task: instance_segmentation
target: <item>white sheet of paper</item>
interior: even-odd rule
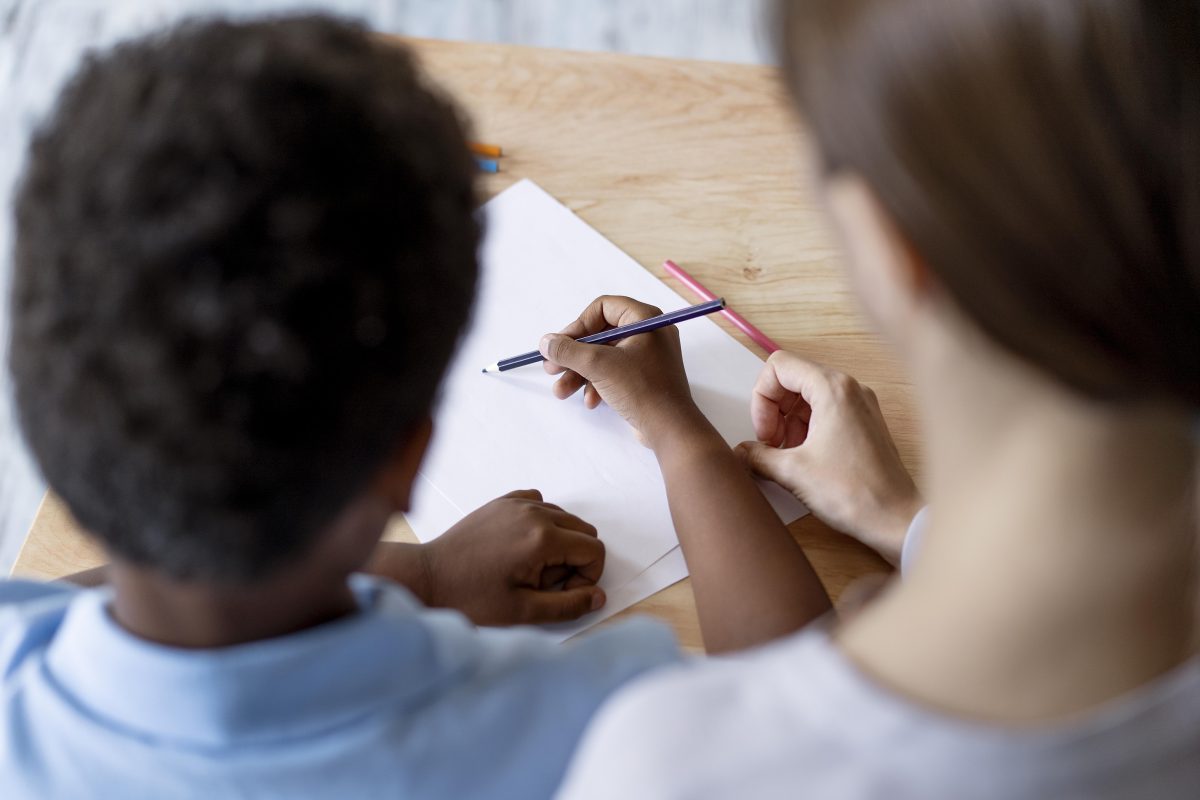
[[[430,541],[480,505],[514,489],[537,488],[546,499],[595,524],[607,546],[606,567],[601,583],[610,597],[605,609],[588,616],[586,626],[670,584],[661,582],[679,572],[663,569],[643,575],[678,545],[656,461],[623,420],[605,405],[591,412],[583,407],[581,394],[566,401],[557,401],[549,391],[554,379],[536,365],[491,376],[480,373],[483,366],[535,348],[542,334],[560,329],[600,294],[626,294],[669,311],[691,305],[532,182],[525,179],[486,203],[487,234],[483,249],[481,290],[471,327],[448,373],[436,418],[434,441],[420,472],[408,520],[419,540]],[[748,414],[749,395],[763,362],[707,318],[679,325],[686,366],[696,402],[730,444],[754,437]],[[806,513],[797,501],[774,484],[763,484],[764,492],[786,523]],[[617,608],[618,589],[639,577],[639,596]]]

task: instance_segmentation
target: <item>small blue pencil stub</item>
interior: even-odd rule
[[[475,160],[481,171],[488,173],[495,173],[499,172],[499,165],[497,160],[476,157]]]

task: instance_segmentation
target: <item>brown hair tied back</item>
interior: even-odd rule
[[[866,180],[949,294],[994,340],[1085,393],[1103,399],[1161,398],[1200,408],[1200,4],[1187,0],[781,0],[779,7],[782,62],[788,85],[814,135],[827,169],[857,172]]]

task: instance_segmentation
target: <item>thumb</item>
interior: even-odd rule
[[[547,334],[539,342],[539,351],[548,361],[573,371],[589,380],[595,376],[603,347],[599,345],[591,345],[578,342],[565,335],[557,334]]]
[[[743,442],[737,446],[735,451],[742,463],[756,475],[786,486],[787,463],[789,451],[764,444],[760,442]]]
[[[525,617],[527,623],[533,624],[571,621],[600,608],[606,603],[605,591],[596,586],[590,585],[577,588],[545,591],[529,589],[524,590]]]

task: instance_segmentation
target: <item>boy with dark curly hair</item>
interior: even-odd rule
[[[615,687],[676,653],[665,629],[641,623],[612,628],[562,648],[535,631],[477,630],[472,625],[569,620],[602,605],[603,548],[592,526],[527,490],[493,501],[429,546],[378,542],[390,516],[407,508],[416,471],[432,432],[431,407],[473,300],[480,226],[464,124],[449,101],[426,83],[403,48],[346,22],[313,15],[243,23],[203,21],[121,46],[85,64],[34,141],[18,200],[11,365],[23,430],[48,482],[111,557],[100,591],[14,581],[0,584],[0,797],[141,797],[308,796],[537,797],[551,794],[587,718]]]

